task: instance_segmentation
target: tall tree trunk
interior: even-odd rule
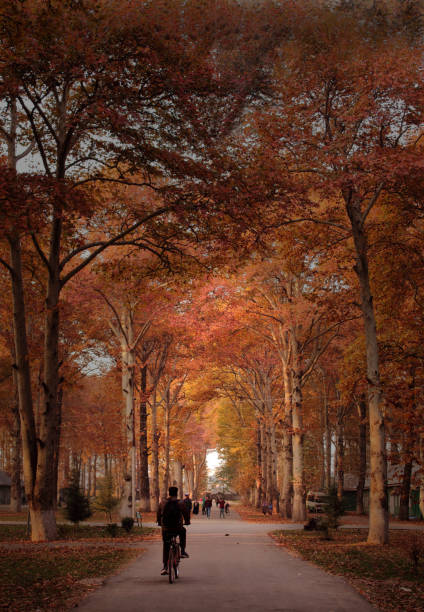
[[[15,385],[15,403],[13,409],[12,440],[11,481],[11,491],[10,508],[12,512],[20,512],[22,504],[22,489],[21,482],[22,460],[22,447],[20,425],[19,406],[19,402],[17,390],[17,380],[16,369],[13,372],[13,377]]]
[[[147,428],[147,404],[146,400],[147,386],[147,365],[144,365],[141,369],[141,388],[140,411],[140,502],[142,511],[150,511],[150,496],[148,455]]]
[[[193,470],[186,470],[186,475],[187,485],[186,487],[187,491],[181,491],[180,496],[182,499],[184,495],[184,492],[187,492],[194,489],[194,475]]]
[[[258,509],[261,505],[262,495],[262,456],[261,437],[261,433],[260,420],[258,416],[256,418],[256,482],[255,505]]]
[[[169,479],[170,461],[170,390],[168,386],[165,396],[164,417],[164,472],[162,492],[162,497],[165,498],[168,496]]]
[[[134,378],[135,358],[133,346],[134,340],[134,334],[132,314],[127,307],[125,308],[121,323],[124,331],[121,335],[122,375],[122,386],[124,405],[124,417],[123,421],[124,433],[124,438],[126,446],[126,452],[123,464],[124,470],[121,497],[121,501],[119,507],[119,514],[120,518],[129,517],[135,518],[135,464],[136,456],[134,422]]]
[[[350,189],[349,193],[344,194],[347,213],[350,218],[356,253],[356,260],[355,271],[359,280],[361,296],[361,304],[364,322],[366,345],[370,440],[370,514],[368,540],[369,544],[387,544],[389,539],[388,522],[387,473],[385,427],[382,403],[379,362],[379,354],[374,306],[370,285],[368,258],[368,247],[361,207]]]
[[[96,497],[97,495],[97,456],[95,453],[93,463],[93,492],[92,490],[93,497]]]
[[[302,406],[301,375],[295,362],[292,373],[292,393],[293,400],[292,404],[293,408],[292,412],[293,416],[293,483],[294,493],[292,518],[293,522],[302,522],[306,520],[306,502],[305,498],[304,473],[303,439],[304,439],[303,425]]]
[[[365,514],[364,501],[364,493],[366,474],[367,461],[366,444],[366,428],[367,430],[366,419],[367,415],[365,398],[361,398],[358,403],[359,429],[359,469],[356,504],[356,510],[358,514]]]
[[[260,426],[260,432],[261,450],[262,448],[261,457],[261,489],[262,493],[261,504],[266,501],[266,497],[267,483],[266,485],[267,478],[266,445],[266,439],[265,435],[263,419],[261,417]]]
[[[46,306],[44,329],[43,379],[42,383],[43,393],[42,408],[38,417],[39,425],[37,439],[37,471],[32,502],[30,508],[32,531],[32,537],[33,541],[50,540],[57,538],[57,530],[55,514],[57,495],[57,482],[58,444],[60,437],[61,408],[59,394],[59,299],[61,287],[59,273],[62,224],[62,205],[57,201],[53,211],[53,218],[50,235],[48,264],[49,270],[47,285]]]
[[[87,460],[87,474],[88,478],[87,483],[87,496],[91,498],[92,490],[92,458],[90,455]]]
[[[420,480],[419,495],[419,508],[421,515],[421,519],[424,519],[424,474],[421,474]],[[424,464],[424,436],[422,433],[419,438],[419,450],[420,464],[422,468]]]
[[[331,455],[331,430],[329,425],[328,410],[328,406],[327,404],[326,415],[326,431],[325,435],[326,455],[326,476],[325,480],[326,484],[327,491],[331,486],[331,462],[332,464]]]
[[[339,416],[339,421],[337,425],[337,440],[336,444],[337,462],[337,496],[340,501],[343,499],[344,483],[344,438],[343,425]]]
[[[175,475],[175,484],[178,488],[178,494],[181,499],[183,496],[184,489],[183,482],[183,466],[181,461],[177,460],[176,459],[174,463]]]
[[[293,475],[292,432],[292,413],[291,398],[290,377],[286,365],[283,368],[284,392],[284,414],[282,440],[282,467],[283,469],[281,495],[281,514],[283,518],[292,518]]]
[[[156,390],[154,390],[152,399],[151,412],[152,445],[151,458],[152,477],[151,488],[151,510],[156,511],[158,507],[160,494],[159,481],[159,444],[160,432],[157,431],[157,401]]]
[[[270,440],[270,444],[272,468],[272,500],[274,511],[279,514],[280,511],[279,494],[277,484],[277,460],[276,443],[275,424],[273,419],[271,423]]]
[[[266,460],[267,468],[266,491],[266,499],[268,504],[272,504],[273,497],[272,462],[271,436],[269,421],[266,425],[266,454],[267,462]]]
[[[399,515],[399,520],[409,521],[409,509],[410,495],[411,485],[412,465],[413,461],[410,457],[404,464],[404,469],[402,479],[400,498]]]

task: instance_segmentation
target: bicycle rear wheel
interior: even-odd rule
[[[168,562],[168,575],[169,583],[173,584],[174,580],[174,565],[175,561],[173,548],[171,544],[171,546],[169,551]]]

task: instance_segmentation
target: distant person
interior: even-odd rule
[[[186,530],[183,525],[190,525],[190,516],[186,504],[178,498],[178,488],[174,486],[169,487],[169,497],[160,503],[157,513],[157,524],[162,527],[163,553],[163,568],[160,575],[164,575],[168,573],[167,567],[169,554],[171,536],[178,534],[181,548],[181,557],[188,558],[189,556],[186,551]]]
[[[189,512],[189,516],[190,515],[192,508],[192,501],[190,498],[189,493],[186,493],[184,498],[183,502],[186,506]]]
[[[211,513],[212,503],[212,499],[209,497],[207,497],[205,501],[205,509],[207,518],[210,519]]]
[[[273,512],[273,507],[272,503],[273,502],[269,503],[268,508],[268,512],[271,516]]]
[[[268,505],[266,501],[264,501],[262,505],[262,510],[264,517],[267,514],[268,510]]]
[[[221,518],[225,518],[225,501],[226,500],[222,499],[219,501],[220,517]]]
[[[225,513],[228,514],[229,514],[230,505],[229,502],[226,502],[225,505]]]
[[[200,505],[198,501],[195,501],[193,504],[193,511],[192,509],[193,515],[198,515],[199,513],[199,507]]]

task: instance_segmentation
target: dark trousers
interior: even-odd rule
[[[174,531],[162,529],[163,549],[163,565],[166,566],[168,562],[169,551],[170,547],[170,538],[174,535],[179,535],[181,550],[181,552],[185,552],[186,544],[186,530],[183,526],[181,529],[177,530],[172,530]]]

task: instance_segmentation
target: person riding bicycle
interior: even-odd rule
[[[166,575],[170,544],[170,538],[174,535],[179,535],[181,550],[181,557],[188,558],[189,556],[186,551],[186,530],[183,525],[190,525],[190,513],[186,505],[178,497],[178,487],[172,486],[169,489],[169,498],[160,503],[157,513],[157,524],[162,527],[163,553],[163,568],[160,575]]]

